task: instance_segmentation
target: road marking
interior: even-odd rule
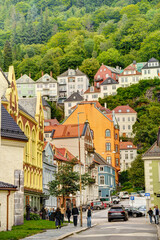
[[[104,229],[124,229],[129,230],[127,229],[141,230],[153,231],[154,230],[149,228],[149,230],[147,227],[145,228],[131,227],[119,226],[111,226],[109,227],[104,227],[100,228],[103,230]]]
[[[117,236],[132,237],[155,237],[156,239],[157,235],[158,234],[153,234],[144,232],[142,233],[128,233],[124,234],[126,233],[109,234],[102,234],[86,235],[78,235],[73,237],[80,238],[97,238],[102,237],[113,236]]]

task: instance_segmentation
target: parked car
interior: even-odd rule
[[[142,190],[137,192],[138,193],[140,197],[144,197],[145,195],[145,190]]]
[[[138,208],[138,209],[143,215],[144,216],[146,212],[146,207],[147,206],[143,205],[139,207]]]
[[[119,206],[115,205],[116,206],[113,206],[109,209],[108,214],[108,222],[110,222],[115,219],[124,219],[122,220],[127,221],[128,219],[128,213],[123,206]]]
[[[109,207],[113,205],[113,202],[111,197],[102,197],[101,196],[100,201],[103,202],[104,206],[106,203],[106,206],[110,206]]]
[[[119,204],[120,200],[121,199],[117,196],[113,196],[111,197],[113,204]]]
[[[130,195],[132,196],[139,197],[139,193],[135,192],[131,192]]]
[[[84,212],[89,208],[87,207],[91,205],[87,204],[83,204],[82,207],[82,211]],[[80,212],[80,205],[78,208]]]
[[[123,191],[125,192],[120,192],[119,195],[120,199],[129,199],[129,195],[127,191]]]
[[[133,207],[134,208],[130,207],[127,207],[125,208],[128,213],[128,216],[135,217],[142,217],[143,216],[142,212],[140,212],[137,208]]]
[[[91,205],[93,210],[101,210],[105,208],[104,205],[102,201],[93,201]]]

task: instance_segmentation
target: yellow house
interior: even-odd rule
[[[82,102],[78,104],[77,105],[72,113],[64,120],[63,125],[70,124],[76,124],[78,121],[78,115],[79,117],[79,123],[84,123],[87,119],[88,121],[91,129],[93,133],[93,138],[95,150],[98,153],[105,159],[107,163],[111,164],[116,170],[116,183],[118,183],[118,172],[120,169],[120,165],[119,144],[119,131],[114,115],[114,113],[108,112],[99,103],[95,101],[96,102]]]
[[[28,138],[28,142],[25,147],[24,152],[23,162],[24,178],[24,202],[25,206],[28,202],[32,208],[36,207],[40,210],[40,199],[42,196],[42,156],[44,141],[43,142],[44,126],[44,118],[42,100],[41,95],[37,93],[37,97],[30,98],[26,98],[18,99],[17,89],[16,84],[15,75],[13,66],[9,67],[8,79],[11,84],[11,87],[7,89],[6,95],[6,99],[3,99],[2,103],[7,110]]]

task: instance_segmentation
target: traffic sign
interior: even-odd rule
[[[134,196],[131,196],[130,199],[131,200],[133,201],[135,198]]]
[[[150,196],[150,193],[145,193],[145,196],[148,197]]]

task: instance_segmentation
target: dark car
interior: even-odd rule
[[[115,205],[117,206],[113,206],[109,209],[108,214],[108,222],[111,222],[111,220],[118,219],[124,219],[122,220],[127,221],[128,219],[128,213],[123,206],[119,206]]]
[[[142,217],[143,215],[143,213],[136,208],[132,207],[134,208],[130,207],[126,207],[128,208],[125,208],[128,213],[128,216],[135,217]]]

